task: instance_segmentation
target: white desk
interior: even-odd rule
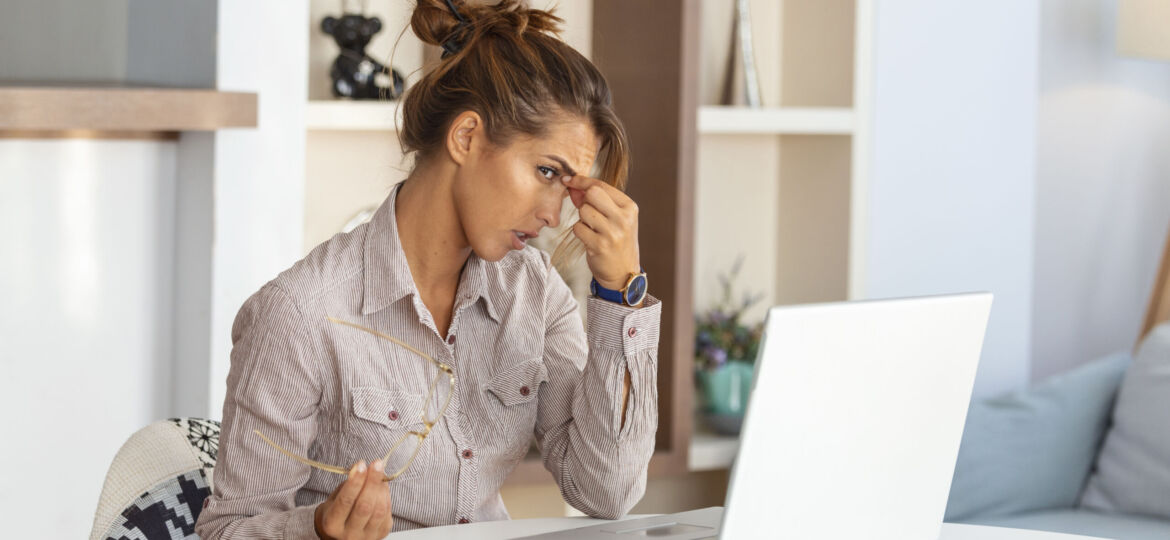
[[[395,533],[386,540],[479,540],[508,539],[586,526],[605,521],[586,517],[569,517],[565,518],[546,518],[505,521],[484,522],[428,528]],[[1094,540],[1089,537],[1048,532],[974,525],[954,524],[944,523],[939,540]],[[647,516],[627,516],[630,518]]]

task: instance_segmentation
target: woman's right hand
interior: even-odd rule
[[[377,460],[368,468],[363,460],[351,467],[348,478],[334,490],[328,498],[315,509],[314,520],[317,535],[324,540],[381,539],[391,531],[393,521],[391,500],[382,460]]]

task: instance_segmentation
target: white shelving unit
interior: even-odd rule
[[[739,292],[761,292],[765,300],[747,312],[746,320],[759,320],[769,305],[844,300],[863,297],[865,269],[870,76],[869,43],[872,0],[825,0],[816,2],[759,2],[752,5],[757,67],[764,107],[756,108],[710,105],[718,100],[730,34],[730,4],[702,3],[704,52],[700,74],[700,106],[697,112],[698,160],[696,193],[695,306],[700,310],[714,306],[719,297],[718,274],[726,273],[737,256],[746,256],[737,284]]]
[[[305,116],[306,129],[320,131],[396,131],[402,120],[400,106],[400,101],[379,101],[311,100],[307,106]]]
[[[852,108],[834,107],[807,107],[761,108],[712,106],[704,106],[699,108],[698,119],[698,129],[701,134],[753,134],[826,135],[851,135],[854,130],[854,116]]]
[[[864,296],[867,179],[869,148],[870,54],[873,0],[822,0],[814,1],[751,2],[754,42],[764,107],[756,108],[710,105],[718,100],[731,29],[730,3],[703,3],[703,59],[697,129],[699,134],[696,195],[694,293],[696,311],[711,308],[718,299],[718,273],[726,273],[738,255],[746,256],[735,292],[763,292],[766,299],[747,313],[745,320],[759,320],[770,305],[858,299]],[[692,473],[730,468],[739,446],[739,438],[710,433],[696,414],[687,464]]]
[[[688,456],[688,469],[693,472],[726,469],[730,467],[736,455],[739,445],[739,437],[720,435],[702,430],[701,420],[696,417],[695,424],[696,430],[693,434]]]

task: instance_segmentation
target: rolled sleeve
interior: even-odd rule
[[[647,295],[641,308],[635,308],[593,297],[588,299],[589,326],[587,333],[591,347],[595,346],[622,351],[623,355],[627,357],[636,356],[658,347],[661,315],[661,302],[651,295]],[[656,360],[656,354],[649,356],[650,360]]]
[[[319,377],[301,314],[285,293],[270,284],[251,297],[242,308],[233,326],[233,343],[218,458],[214,473],[214,489],[196,523],[196,534],[207,540],[250,538],[315,539],[314,506],[295,506],[295,496],[309,478],[311,468],[281,455],[252,432],[258,430],[292,452],[304,455],[316,434],[316,417],[320,396]]]
[[[546,300],[546,328],[544,361],[549,370],[549,392],[541,397],[536,434],[546,469],[552,473],[565,500],[574,507],[592,517],[615,519],[627,513],[644,493],[649,462],[653,453],[658,419],[657,398],[657,358],[661,311],[661,301],[649,295],[640,309],[593,298],[589,299],[589,322],[586,330],[581,323],[578,306],[569,289],[555,269],[549,266]],[[622,406],[625,374],[628,369],[631,379],[624,424]]]

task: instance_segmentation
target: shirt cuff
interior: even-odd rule
[[[646,350],[658,347],[662,306],[658,299],[647,293],[641,308],[635,308],[591,296],[587,299],[587,333],[591,345],[622,351],[625,356],[632,356]]]

